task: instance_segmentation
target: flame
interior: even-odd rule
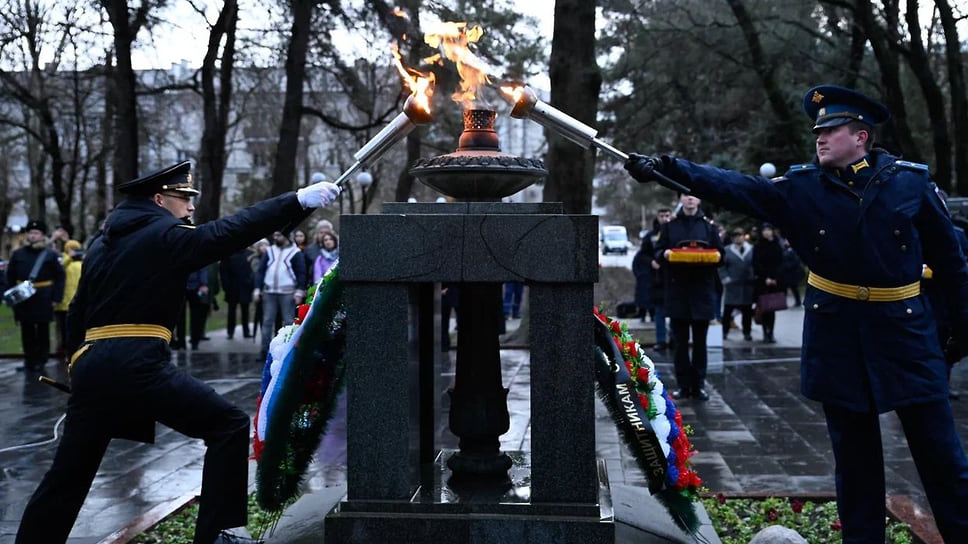
[[[434,91],[435,75],[431,72],[421,72],[412,68],[405,67],[402,61],[402,57],[396,44],[392,44],[391,48],[394,59],[394,64],[411,93],[417,106],[429,115],[431,112],[431,99]]]
[[[522,85],[501,85],[499,88],[501,92],[506,96],[504,97],[513,104],[518,102],[521,98],[524,93],[525,87]]]
[[[477,98],[479,88],[483,85],[490,83],[485,64],[469,49],[469,44],[477,42],[483,34],[482,28],[478,24],[468,29],[467,22],[443,22],[436,32],[425,33],[424,40],[429,46],[439,50],[442,56],[456,63],[461,80],[459,89],[452,95],[452,99],[463,104],[465,109],[473,107],[473,103]]]

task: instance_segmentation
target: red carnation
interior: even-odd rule
[[[640,355],[638,354],[635,341],[631,341],[626,344],[628,351],[631,357],[636,358]]]
[[[831,525],[831,529],[838,532],[841,531],[842,527],[840,519],[838,517],[838,519],[834,521]]]
[[[727,500],[726,496],[722,493],[717,493],[716,498],[720,505],[721,504],[725,504]]]
[[[640,404],[643,409],[647,410],[650,404],[648,395],[639,392],[638,396]]]
[[[620,334],[622,332],[620,323],[617,321],[613,321],[611,324],[612,329],[615,333]]]
[[[640,382],[644,384],[647,384],[649,380],[649,371],[647,367],[639,367],[636,372],[637,377]]]
[[[793,499],[791,502],[791,508],[793,512],[798,514],[802,513],[803,508],[804,504],[803,502],[799,500]]]
[[[305,318],[310,308],[309,304],[300,304],[297,309],[297,316],[295,320],[294,319],[294,324],[300,324]]]

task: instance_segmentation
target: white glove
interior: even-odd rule
[[[322,207],[331,203],[337,198],[340,193],[340,187],[332,183],[323,181],[297,190],[297,199],[304,209]]]

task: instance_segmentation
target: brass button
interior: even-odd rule
[[[853,181],[849,181],[847,185],[852,187],[854,184],[854,182]]]
[[[819,308],[819,304],[815,304],[817,303],[813,304],[812,309],[816,310],[817,309]]]
[[[900,248],[902,251],[906,251],[907,250],[907,246],[902,244],[900,247]]]
[[[893,232],[895,236],[899,236],[900,234],[900,230],[896,229],[895,228],[894,232]]]
[[[870,295],[870,291],[868,287],[858,286],[856,293],[856,298],[859,300],[864,301],[868,300]]]
[[[907,314],[912,314],[913,312],[914,311],[910,308],[907,308],[906,311]]]
[[[820,235],[822,236],[826,234],[826,233],[825,229],[820,229],[819,232]]]

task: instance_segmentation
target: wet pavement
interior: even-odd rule
[[[758,327],[754,326],[754,342],[730,339],[714,349],[723,362],[721,371],[708,375],[709,402],[686,400],[678,404],[693,432],[692,441],[700,452],[693,460],[709,491],[726,493],[831,495],[833,491],[833,463],[820,405],[799,395],[799,347],[803,313],[800,307],[777,313],[776,344],[762,344]],[[68,542],[72,544],[89,544],[127,541],[111,534],[153,509],[156,514],[170,508],[199,489],[204,445],[159,425],[156,443],[151,446],[118,439],[112,443]],[[0,480],[0,544],[12,543],[25,503],[51,462],[67,399],[65,394],[36,382],[36,376],[17,371],[20,360],[0,359],[0,464],[4,468]],[[227,340],[224,331],[211,331],[198,352],[177,352],[172,361],[205,381],[246,411],[254,413],[262,366],[256,343],[246,339]],[[530,451],[529,363],[526,350],[503,350],[504,385],[510,389],[511,428],[502,438],[503,449]],[[928,507],[897,418],[890,413],[881,417],[888,493],[907,495],[917,504]],[[613,484],[644,485],[645,480],[621,442],[602,404],[596,403],[597,454],[605,461]],[[335,420],[307,481],[310,490],[345,484],[345,425]],[[963,443],[968,439],[968,398],[952,403]],[[674,388],[672,369],[666,353],[650,351],[666,384]],[[956,365],[953,382],[968,391],[968,363]],[[455,449],[458,439],[443,429],[437,447]],[[66,382],[63,364],[50,361],[46,373]],[[633,320],[628,323],[633,328],[648,326]],[[250,480],[256,471],[250,466]]]

